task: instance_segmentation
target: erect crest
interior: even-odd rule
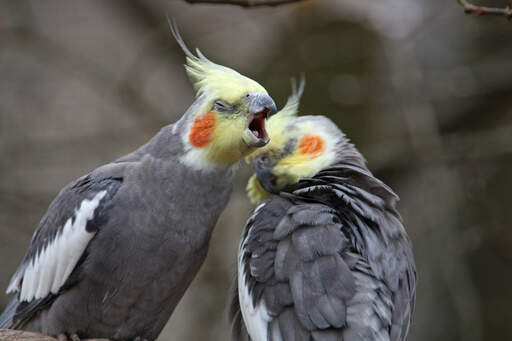
[[[291,79],[292,93],[289,97],[284,107],[277,113],[268,119],[267,123],[269,131],[269,134],[277,135],[285,129],[291,117],[297,116],[301,97],[304,91],[305,85],[305,77],[302,73],[298,87],[295,77]]]
[[[250,92],[267,92],[260,84],[230,68],[215,63],[206,58],[197,48],[195,56],[188,48],[180,35],[176,22],[168,18],[169,26],[174,37],[186,55],[187,62],[185,66],[186,71],[194,86],[197,96],[204,94],[214,97],[219,97],[227,101],[234,101],[246,94]]]

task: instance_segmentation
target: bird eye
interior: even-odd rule
[[[218,110],[219,111],[228,111],[232,110],[232,107],[228,104],[225,102],[221,100],[216,100],[214,104],[214,109]]]

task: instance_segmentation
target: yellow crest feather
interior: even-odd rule
[[[186,55],[186,62],[185,69],[194,86],[197,95],[206,94],[210,97],[215,98],[221,98],[228,102],[233,102],[249,92],[259,92],[268,93],[260,84],[230,68],[215,63],[206,58],[197,48],[196,51],[197,56],[190,51],[181,37],[175,22],[168,19],[172,34]]]

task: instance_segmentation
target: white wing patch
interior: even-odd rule
[[[69,218],[54,240],[38,253],[21,272],[16,273],[7,289],[7,293],[20,292],[19,297],[19,301],[29,301],[46,297],[49,293],[56,294],[68,278],[87,246],[90,240],[94,237],[95,233],[86,231],[86,223],[93,218],[95,210],[107,192],[104,190],[97,193],[92,200],[84,199],[74,214],[75,219]]]
[[[252,301],[251,295],[245,281],[245,267],[243,262],[243,258],[245,253],[245,244],[251,232],[250,230],[246,238],[241,244],[239,249],[238,264],[238,290],[240,307],[245,325],[248,333],[252,341],[268,341],[268,325],[272,318],[268,313],[264,303],[261,301],[255,308]],[[262,204],[255,210],[255,214],[262,208],[264,204]]]

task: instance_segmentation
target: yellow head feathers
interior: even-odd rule
[[[295,130],[292,132],[295,143],[293,151],[286,155],[280,158],[274,166],[272,172],[276,178],[276,183],[280,188],[296,183],[302,179],[311,177],[334,162],[337,157],[336,152],[336,146],[343,136],[341,132],[335,127],[333,122],[322,116],[303,116],[295,119]]]
[[[169,24],[173,35],[185,53],[187,62],[185,66],[187,73],[197,92],[197,98],[183,117],[184,129],[180,130],[184,144],[185,153],[181,160],[188,165],[201,170],[232,166],[256,149],[266,145],[269,140],[265,125],[266,118],[276,111],[275,103],[264,88],[256,82],[227,67],[213,63],[204,56],[200,51],[196,49],[197,56],[191,53],[179,34],[176,23],[169,20]]]
[[[336,125],[325,116],[297,116],[299,100],[303,90],[304,84],[303,81],[298,91],[295,86],[293,92],[284,108],[268,120],[267,126],[271,142],[266,146],[257,150],[245,159],[252,164],[256,173],[250,180],[247,186],[248,195],[253,203],[257,203],[268,198],[271,192],[276,194],[301,180],[315,176],[318,172],[329,167],[340,160],[340,154],[348,159],[359,155]]]
[[[180,46],[186,55],[187,62],[185,66],[188,75],[192,82],[198,96],[205,94],[210,98],[221,98],[227,102],[231,102],[235,101],[245,94],[252,92],[257,92],[268,93],[260,84],[230,68],[215,63],[206,58],[197,48],[196,51],[197,57],[189,50],[180,35],[176,23],[169,20],[169,24],[173,35]]]

